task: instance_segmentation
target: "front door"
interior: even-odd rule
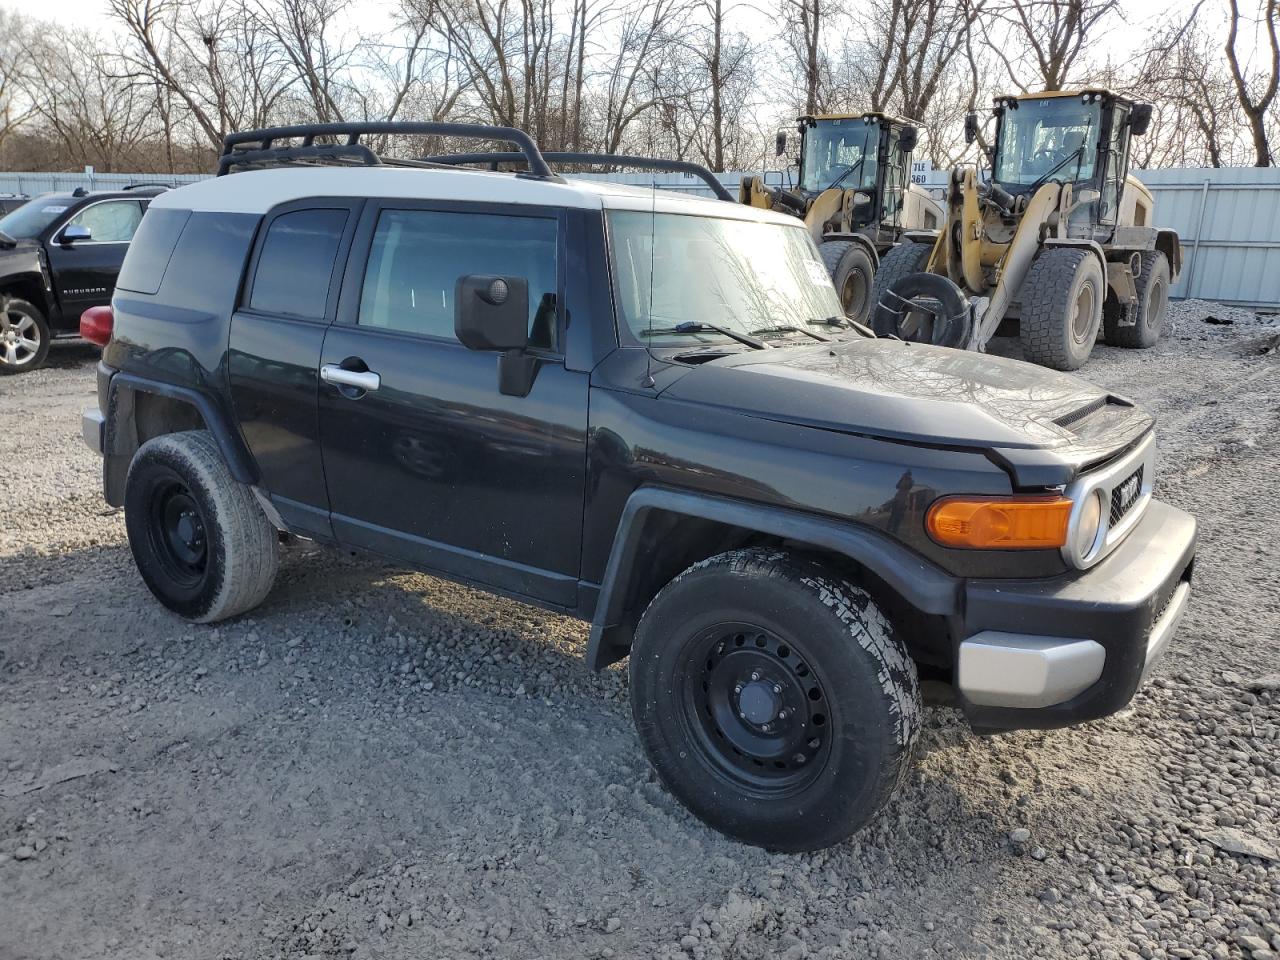
[[[323,381],[320,388],[320,433],[334,534],[338,540],[469,580],[563,606],[576,603],[584,491],[588,374],[565,370],[561,354],[564,309],[561,217],[554,210],[466,205],[419,206],[389,203],[369,206],[358,228],[337,322],[325,334],[320,368],[367,375],[363,387]],[[530,299],[530,350],[542,359],[529,396],[515,397],[498,392],[497,354],[467,350],[454,336],[454,290],[459,276],[490,273],[527,279]]]
[[[144,207],[143,201],[127,198],[99,201],[85,206],[60,227],[47,247],[51,271],[62,308],[64,323],[75,324],[86,308],[110,303],[115,283],[130,242],[142,218]],[[90,239],[67,244],[58,243],[58,239],[66,228],[72,224],[90,229]]]

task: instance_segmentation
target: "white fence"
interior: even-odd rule
[[[1182,241],[1184,260],[1182,275],[1171,291],[1174,297],[1195,297],[1270,310],[1280,310],[1280,168],[1154,169],[1136,173],[1155,195],[1157,225],[1176,228]],[[116,189],[138,183],[180,184],[205,179],[202,175],[43,173],[0,173],[0,193],[35,194],[76,189]],[[710,196],[711,190],[698,178],[681,173],[611,173],[576,175]],[[756,173],[727,172],[716,176],[735,195],[742,176]],[[925,187],[943,186],[946,181],[947,171],[933,171]],[[774,170],[765,174],[767,183],[782,183],[784,175]]]

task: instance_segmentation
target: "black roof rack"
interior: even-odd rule
[[[368,166],[383,165],[384,160],[359,138],[365,135],[431,135],[511,142],[521,151],[514,155],[527,161],[530,175],[543,179],[556,179],[535,142],[525,131],[510,127],[463,123],[394,121],[304,124],[261,129],[230,134],[225,137],[217,171],[218,177],[230,173],[233,169],[288,164],[296,161],[350,163]],[[346,138],[344,143],[315,143],[316,137]],[[276,141],[299,139],[299,145],[276,145]],[[387,162],[419,166],[424,162],[391,160]]]
[[[588,165],[607,165],[623,167],[634,167],[690,174],[703,180],[720,200],[736,202],[732,195],[706,166],[689,161],[607,154],[554,151],[541,154],[545,160],[552,163],[570,163]],[[507,152],[491,153],[468,153],[422,157],[422,161],[432,164],[454,165],[487,164],[496,169],[498,165],[522,161],[526,158],[521,153]]]
[[[170,190],[174,188],[172,184],[157,182],[146,182],[144,183],[132,183],[123,187],[122,191],[149,190],[153,190],[159,192]]]

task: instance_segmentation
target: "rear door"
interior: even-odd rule
[[[585,475],[588,374],[565,369],[562,350],[564,319],[564,224],[559,210],[472,204],[385,202],[367,207],[353,246],[337,322],[326,332],[321,365],[371,376],[368,389],[321,382],[320,429],[334,533],[340,541],[511,592],[564,606],[576,604]],[[454,291],[458,278],[472,273],[524,277],[529,283],[531,351],[539,366],[528,397],[500,394],[496,354],[467,350],[454,336]]]
[[[130,242],[142,219],[145,203],[137,199],[119,198],[91,202],[83,207],[58,228],[47,247],[51,271],[62,308],[65,325],[74,326],[85,309],[109,303],[115,287],[115,283]],[[68,244],[58,242],[66,226],[84,226],[91,231],[91,239]]]
[[[237,424],[262,473],[262,481],[275,506],[291,528],[324,538],[331,538],[317,422],[317,375],[325,329],[334,318],[343,265],[358,215],[359,201],[312,199],[285,204],[269,212],[259,228],[239,306],[232,319],[228,349],[228,375]]]

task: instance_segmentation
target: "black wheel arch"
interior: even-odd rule
[[[45,285],[42,275],[37,270],[6,274],[0,281],[0,295],[27,301],[41,311],[51,330],[62,330],[61,311]]]
[[[885,606],[913,619],[919,646],[912,651],[927,660],[947,658],[946,618],[958,612],[961,582],[918,554],[869,528],[777,507],[658,487],[642,487],[631,495],[621,516],[594,608],[586,658],[589,669],[600,670],[628,656],[640,616],[661,588],[693,563],[738,547],[777,543],[798,551],[825,555],[845,576],[859,580]]]
[[[216,398],[196,388],[159,381],[120,371],[111,376],[108,388],[104,445],[104,494],[108,504],[123,506],[126,475],[134,455],[142,444],[156,436],[203,428],[212,435],[233,478],[242,484],[255,485],[260,477],[257,466],[230,417]]]

